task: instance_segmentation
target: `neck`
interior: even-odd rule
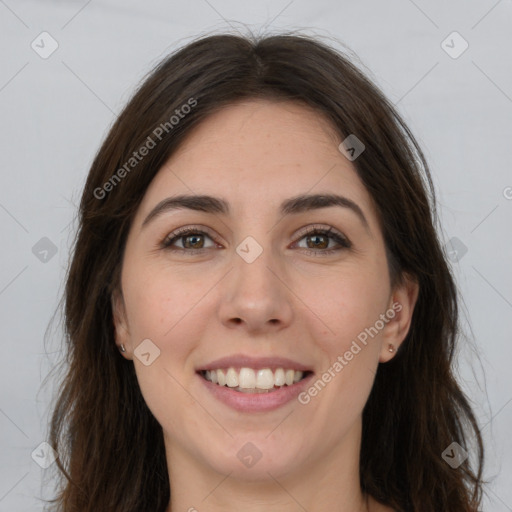
[[[310,512],[322,512],[329,510],[340,512],[370,512],[370,504],[368,498],[359,491],[351,494],[342,493],[338,482],[337,492],[328,493],[319,490],[318,482],[310,480],[300,486],[293,484],[290,480],[282,481],[269,477],[268,482],[251,483],[235,481],[231,476],[225,476],[218,480],[216,485],[208,490],[196,483],[192,494],[186,488],[184,494],[174,492],[166,512],[184,511],[191,512],[233,512],[241,510],[249,512],[297,512],[297,510],[306,510]],[[305,489],[310,484],[311,488]],[[325,481],[321,484],[326,485]]]

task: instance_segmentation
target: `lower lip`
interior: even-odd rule
[[[243,412],[264,412],[274,410],[295,399],[308,384],[314,374],[310,374],[300,381],[290,386],[285,386],[267,393],[249,393],[239,392],[226,386],[220,386],[209,381],[198,374],[198,378],[202,381],[207,390],[213,394],[220,401],[236,410]]]

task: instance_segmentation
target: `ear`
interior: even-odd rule
[[[117,347],[120,349],[121,344],[125,346],[126,352],[120,352],[125,358],[130,359],[130,334],[126,314],[124,300],[121,291],[116,288],[111,295],[111,301],[113,320],[115,331],[115,339]]]
[[[389,319],[383,331],[383,340],[379,360],[379,362],[387,362],[393,358],[409,331],[415,306],[416,304],[419,292],[419,285],[416,279],[404,273],[402,282],[397,285],[393,291],[385,316]],[[390,345],[392,345],[394,350],[390,351]]]

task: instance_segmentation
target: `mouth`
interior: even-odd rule
[[[258,357],[246,354],[235,354],[202,364],[196,368],[196,376],[202,384],[206,395],[239,412],[248,413],[266,413],[294,403],[298,396],[309,384],[313,380],[314,372],[311,366],[307,366],[299,361],[275,355]]]
[[[240,393],[253,394],[272,393],[284,388],[290,387],[308,378],[314,372],[307,370],[302,370],[290,368],[281,368],[272,369],[270,368],[232,367],[206,370],[199,370],[197,373],[205,380],[221,388],[224,387]]]

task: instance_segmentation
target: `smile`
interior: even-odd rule
[[[248,367],[228,367],[227,369],[223,368],[198,371],[197,375],[207,394],[232,409],[246,413],[260,413],[269,412],[289,404],[295,403],[298,395],[306,389],[314,375],[313,371],[286,369],[281,367],[274,370],[267,368],[256,369]]]
[[[231,367],[227,369],[220,369],[206,370],[201,372],[202,377],[210,382],[219,386],[225,386],[242,393],[264,393],[273,392],[285,386],[291,386],[301,380],[311,372],[291,369],[278,368],[273,371],[269,368],[256,369],[245,367],[238,369]]]

